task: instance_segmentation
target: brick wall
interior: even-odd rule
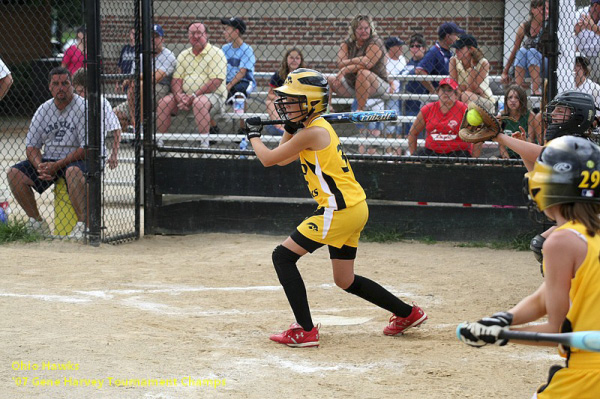
[[[310,66],[325,71],[335,71],[335,61],[339,45],[347,37],[349,21],[357,14],[370,15],[376,22],[380,36],[396,35],[405,40],[414,32],[423,33],[431,46],[437,38],[437,27],[443,22],[454,21],[477,38],[492,67],[491,74],[499,74],[501,70],[504,40],[504,1],[494,0],[470,1],[375,1],[363,2],[341,1],[299,1],[289,2],[267,1],[258,2],[245,0],[200,2],[184,1],[163,1],[155,0],[154,5],[155,21],[164,27],[166,46],[177,54],[187,46],[187,27],[190,22],[200,20],[208,27],[210,40],[214,45],[223,46],[221,17],[240,16],[246,21],[249,29],[244,39],[255,49],[258,71],[275,71],[285,50],[293,45],[301,48]],[[107,68],[114,67],[119,50],[126,40],[132,21],[133,12],[126,9],[130,4],[114,0],[105,0],[103,8],[103,42]]]

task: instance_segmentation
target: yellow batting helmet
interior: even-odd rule
[[[299,68],[289,73],[285,80],[284,85],[274,90],[276,94],[279,98],[275,101],[275,107],[281,119],[296,122],[303,122],[313,115],[322,113],[327,110],[329,94],[329,90],[327,79],[319,72],[311,69]],[[289,109],[288,105],[299,104],[299,110]]]

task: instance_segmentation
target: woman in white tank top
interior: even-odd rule
[[[479,103],[487,109],[490,113],[495,113],[495,103],[493,100],[493,94],[489,84],[489,70],[490,66],[488,61],[478,47],[476,39],[472,35],[466,34],[462,34],[452,47],[456,49],[456,55],[450,59],[449,68],[450,76],[459,84],[460,100],[465,103],[472,101]]]

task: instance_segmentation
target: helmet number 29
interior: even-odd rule
[[[593,189],[597,187],[600,183],[600,171],[595,170],[591,174],[590,171],[585,170],[581,172],[582,179],[578,187],[581,188],[589,188]]]

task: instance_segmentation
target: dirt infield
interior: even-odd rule
[[[315,321],[322,323],[320,349],[291,349],[268,341],[268,334],[285,329],[293,318],[270,261],[271,250],[285,237],[250,235],[203,234],[183,237],[147,237],[129,244],[96,248],[69,243],[0,246],[1,279],[0,284],[0,359],[0,379],[2,398],[177,398],[222,397],[249,398],[386,398],[528,398],[543,380],[550,365],[561,361],[552,348],[518,346],[471,348],[457,342],[454,332],[457,323],[507,309],[539,285],[542,279],[532,255],[526,252],[457,247],[450,244],[395,243],[391,244],[360,243],[356,272],[379,282],[407,301],[416,301],[431,317],[424,326],[392,339],[381,334],[389,315],[384,311],[333,286],[327,250],[322,249],[300,261]]]

